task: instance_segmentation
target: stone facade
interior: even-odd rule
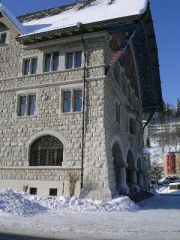
[[[25,189],[31,193],[31,189],[36,189],[39,196],[51,198],[50,189],[57,189],[57,195],[71,195],[72,189],[74,194],[81,197],[108,200],[117,195],[147,189],[147,178],[143,160],[143,137],[141,101],[137,68],[133,55],[133,48],[129,45],[127,50],[123,57],[109,66],[117,47],[112,37],[106,30],[83,34],[84,46],[80,35],[26,45],[19,40],[8,27],[8,41],[4,44],[0,44],[0,123],[0,190],[8,186],[18,190]],[[51,166],[31,165],[30,159],[33,144],[43,136],[52,136],[60,141],[63,147],[63,157],[62,166]],[[63,112],[63,91],[69,91],[73,94],[76,89],[84,90],[84,111]],[[19,116],[19,100],[21,95],[25,96],[36,95],[35,110],[32,115]],[[45,54],[58,52],[58,70],[44,72]],[[66,69],[66,59],[69,52],[82,52],[81,67]],[[35,58],[37,59],[37,69],[35,74],[24,74],[25,60]],[[125,34],[118,34],[118,38],[123,41]],[[72,176],[74,176],[74,184],[72,188]]]

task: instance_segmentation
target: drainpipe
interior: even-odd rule
[[[86,51],[84,39],[81,31],[82,23],[80,22],[78,22],[77,25],[78,30],[80,35],[83,47],[84,56],[84,60],[83,65],[84,63],[83,70],[83,94],[82,111],[82,132],[81,149],[81,189],[83,189],[84,172],[84,153],[85,137],[85,102],[86,94],[85,96],[86,84],[86,55]]]

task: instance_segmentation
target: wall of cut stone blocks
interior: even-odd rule
[[[69,168],[81,168],[82,120],[82,113],[62,113],[61,108],[61,90],[65,88],[83,87],[83,68],[68,70],[62,69],[56,72],[42,73],[42,66],[38,67],[38,74],[34,75],[22,76],[22,59],[28,57],[36,55],[40,58],[38,61],[42,61],[44,51],[52,50],[51,46],[27,50],[21,46],[12,38],[9,38],[10,44],[0,49],[6,57],[2,58],[3,64],[2,68],[4,72],[0,78],[0,110],[1,114],[0,121],[0,168],[1,172],[0,177],[3,181],[3,187],[7,181],[19,181],[18,189],[21,189],[22,181],[44,181],[48,183],[52,181],[62,182],[67,180]],[[84,187],[88,189],[105,188],[107,184],[105,166],[107,161],[105,151],[104,109],[104,77],[105,70],[104,63],[105,61],[104,56],[105,46],[101,38],[95,40],[87,40],[87,60],[88,66],[86,70],[87,77],[86,94],[87,100],[86,102],[85,133],[84,170]],[[57,170],[43,169],[32,170],[29,166],[29,146],[38,136],[38,132],[40,137],[44,134],[56,134],[64,145],[64,158],[62,167],[67,169],[65,176],[61,174],[61,166]],[[17,116],[17,104],[18,94],[35,93],[37,97],[37,112],[35,116],[29,116],[23,117]],[[61,45],[56,45],[53,49],[72,49],[72,44],[75,50],[81,46],[81,42],[76,42],[75,44],[69,43]],[[10,55],[8,50],[4,48],[12,48]],[[78,190],[80,193],[80,180],[79,185]],[[14,60],[14,52],[16,52]]]

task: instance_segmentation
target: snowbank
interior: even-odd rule
[[[0,194],[0,212],[4,212],[16,215],[24,215],[28,216],[38,214],[42,214],[48,212],[69,211],[67,210],[74,211],[105,211],[109,212],[116,211],[138,211],[138,205],[137,205],[127,197],[121,197],[111,200],[113,201],[107,202],[97,201],[80,199],[75,197],[70,198],[65,196],[60,197],[56,199],[42,199],[37,196],[30,195],[26,193],[22,192],[13,191],[12,189],[4,189]]]

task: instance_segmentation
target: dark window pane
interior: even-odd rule
[[[45,57],[45,67],[44,71],[46,72],[50,72],[51,68],[51,54],[46,54]]]
[[[81,67],[82,61],[82,52],[76,52],[75,57],[75,68],[77,68]]]
[[[32,74],[36,74],[37,70],[37,58],[33,58],[32,61],[31,75]]]
[[[21,116],[25,116],[26,114],[26,96],[20,96],[20,106],[19,115]]]
[[[59,66],[59,52],[54,52],[53,55],[53,70],[52,68],[53,71],[57,71]]]
[[[81,111],[82,109],[82,90],[78,90],[74,91],[74,111]]]
[[[24,61],[24,75],[28,75],[30,72],[30,60],[28,59]]]
[[[57,188],[53,188],[49,189],[49,195],[52,196],[57,196]]]
[[[5,33],[1,35],[1,43],[4,44],[6,43],[7,38],[7,34]]]
[[[130,124],[129,122],[130,126],[130,133],[134,135],[135,135],[135,123],[134,119],[130,119]]]
[[[116,122],[120,123],[120,105],[118,104],[116,104]]]
[[[68,53],[67,56],[66,68],[69,69],[71,69],[73,66],[73,53]]]
[[[30,188],[30,192],[28,192],[32,195],[37,195],[37,188]]]
[[[71,110],[71,91],[66,91],[68,92],[63,92],[63,112],[70,112]]]
[[[36,96],[34,95],[30,95],[29,98],[29,111],[28,115],[34,115],[35,113],[36,100]]]

